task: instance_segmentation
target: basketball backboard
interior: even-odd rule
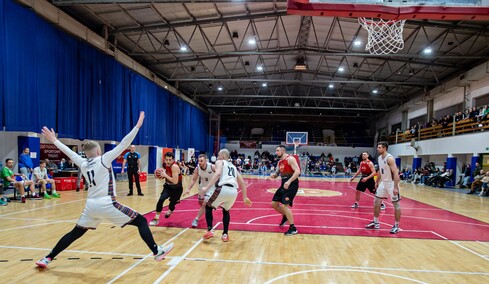
[[[289,145],[293,145],[296,143],[298,143],[298,145],[307,145],[308,143],[308,132],[286,132],[286,144]]]
[[[489,20],[489,0],[288,0],[287,7],[288,14],[294,14],[312,16],[347,17],[356,18],[360,17],[379,18],[391,20],[414,19],[453,20]]]

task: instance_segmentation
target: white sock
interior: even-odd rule
[[[374,223],[379,223],[378,218],[379,217],[374,217]]]

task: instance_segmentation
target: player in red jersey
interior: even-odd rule
[[[174,158],[174,154],[171,152],[166,152],[165,157],[164,172],[161,168],[156,170],[160,172],[161,176],[167,180],[165,184],[162,192],[156,206],[156,214],[153,220],[149,224],[150,226],[154,226],[158,225],[160,213],[161,213],[164,201],[169,198],[170,201],[169,206],[169,210],[165,213],[165,218],[169,218],[175,209],[175,205],[179,202],[183,191],[182,180],[182,175],[179,167]]]
[[[358,208],[361,195],[367,188],[371,193],[375,193],[376,189],[375,188],[375,184],[374,177],[376,174],[375,168],[373,164],[369,159],[369,154],[366,152],[362,152],[362,160],[358,169],[354,176],[350,180],[351,183],[361,172],[361,178],[357,185],[356,190],[356,198],[355,203],[350,208]],[[383,202],[380,209],[385,210],[385,205]]]
[[[294,235],[298,233],[297,229],[294,224],[293,214],[289,207],[292,207],[294,198],[298,190],[299,184],[298,178],[300,174],[300,169],[295,157],[287,154],[285,146],[281,145],[276,147],[276,153],[278,158],[280,159],[276,168],[276,172],[271,174],[271,178],[277,178],[280,174],[282,181],[281,185],[277,190],[272,199],[272,207],[283,216],[282,220],[279,226],[283,226],[287,220],[290,226],[285,235],[288,236]]]

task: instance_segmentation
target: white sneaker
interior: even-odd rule
[[[36,263],[37,266],[42,268],[46,268],[51,261],[52,261],[51,258],[48,258],[46,257],[42,259],[37,262]]]
[[[192,228],[196,228],[198,225],[198,219],[194,219],[192,222]]]
[[[386,205],[383,203],[381,203],[381,210],[385,210],[386,209]]]
[[[394,225],[390,231],[391,234],[397,234],[399,231],[400,230],[398,225]]]
[[[157,226],[159,222],[159,219],[152,219],[154,220],[150,221],[149,226]]]
[[[358,208],[359,207],[358,203],[355,202],[351,207],[352,208]]]
[[[154,258],[156,261],[160,261],[164,259],[169,252],[173,249],[174,243],[171,243],[164,247],[162,246],[158,246],[158,252],[154,257]]]

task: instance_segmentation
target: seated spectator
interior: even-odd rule
[[[471,165],[469,164],[467,164],[464,174],[463,181],[461,187],[461,188],[465,188],[469,186],[471,175]]]
[[[472,183],[470,192],[466,193],[469,194],[474,194],[481,189],[482,184],[482,180],[485,175],[483,170],[480,170],[479,174],[476,176],[475,177],[473,182]]]
[[[489,196],[489,191],[488,187],[489,179],[489,170],[482,179],[481,191],[479,195],[482,196]]]
[[[13,167],[14,163],[13,159],[6,158],[5,165],[1,173],[1,177],[3,180],[4,188],[11,186],[19,190],[21,197],[21,202],[24,203],[26,202],[25,187],[29,186],[29,189],[34,197],[38,197],[35,191],[35,187],[33,181],[27,179],[27,177],[23,174],[18,174],[13,172]],[[14,178],[18,176],[22,177],[22,181],[18,181]]]
[[[45,161],[41,161],[39,165],[39,167],[34,168],[33,175],[33,180],[35,184],[40,186],[42,191],[43,193],[44,191],[44,199],[51,199],[51,197],[48,193],[46,189],[46,184],[51,184],[51,189],[52,197],[56,198],[60,198],[60,196],[56,191],[56,187],[55,182],[53,179],[49,178],[47,171],[46,163]]]
[[[453,169],[446,169],[445,173],[441,175],[440,179],[439,180],[439,186],[440,188],[444,188],[446,183],[452,180],[453,176]]]
[[[48,159],[47,158],[44,160],[46,167],[46,168],[49,173],[56,172],[58,171],[58,168],[56,164],[52,162]]]
[[[60,161],[59,166],[58,164],[58,169],[61,170],[66,170],[68,168],[68,164],[65,159],[66,158],[62,158]]]

